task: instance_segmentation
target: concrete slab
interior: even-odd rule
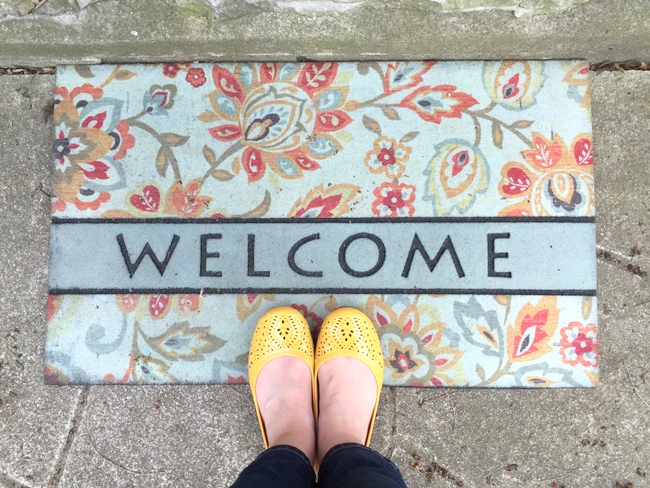
[[[257,420],[248,387],[238,386],[217,388],[204,386],[154,387],[118,387],[91,387],[91,393],[61,481],[60,487],[102,486],[175,487],[226,486],[236,478],[241,468],[251,462],[263,448],[260,436],[256,434]]]
[[[77,387],[47,388],[43,385],[44,300],[47,295],[47,265],[50,198],[46,195],[49,180],[51,125],[47,107],[51,107],[54,78],[50,76],[0,77],[0,230],[0,368],[0,485],[46,486],[62,453],[80,392]]]
[[[209,1],[216,9],[191,9],[186,5],[202,3],[194,0],[159,3],[134,0],[104,0],[92,3],[78,12],[65,0],[50,0],[32,13],[21,18],[11,6],[0,6],[0,65],[43,65],[135,61],[158,62],[162,61],[293,60],[300,58],[333,60],[392,59],[586,58],[591,61],[647,60],[650,56],[650,0],[621,1],[611,0],[592,0],[560,13],[515,17],[513,7],[549,12],[576,3],[568,0],[488,1],[429,1],[358,0],[353,2],[297,1],[270,2],[245,0]]]
[[[647,280],[650,176],[643,155],[650,151],[648,106],[637,102],[650,99],[650,73],[600,73],[593,82],[593,110],[598,196],[598,237],[602,252],[599,261],[599,319],[601,327],[601,386],[592,390],[569,391],[386,389],[383,393],[372,446],[396,460],[410,487],[551,487],[553,482],[570,487],[614,487],[616,482],[647,486],[650,482],[650,354],[643,339],[650,308]],[[262,448],[248,387],[93,387],[83,391],[41,386],[41,345],[43,341],[43,305],[46,299],[47,199],[20,200],[48,173],[50,137],[49,128],[37,121],[48,104],[51,78],[0,77],[3,177],[1,212],[2,248],[12,251],[1,258],[0,277],[4,284],[0,297],[2,323],[0,411],[0,483],[9,486],[228,486]],[[30,83],[39,90],[30,110],[28,102],[17,102],[14,93]],[[34,219],[28,238],[34,242],[20,248],[17,236]],[[23,355],[24,373],[16,364],[14,351]],[[18,340],[11,339],[12,321],[19,324]],[[414,455],[419,456],[419,469],[409,467]]]

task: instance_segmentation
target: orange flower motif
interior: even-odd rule
[[[117,124],[116,128],[119,133],[121,137],[122,142],[120,145],[118,150],[114,156],[114,159],[118,160],[124,158],[128,150],[134,147],[135,143],[135,137],[129,133],[129,125],[126,120],[122,120]]]
[[[422,82],[422,76],[430,70],[436,63],[436,61],[404,61],[393,63],[388,65],[384,75],[384,94],[389,95],[399,91],[415,87]]]
[[[46,322],[50,322],[53,317],[57,314],[64,299],[64,296],[60,295],[48,295],[47,306]]]
[[[412,110],[420,116],[423,120],[437,124],[440,124],[443,118],[461,118],[463,111],[479,103],[470,95],[466,93],[456,91],[457,87],[453,85],[439,85],[434,87],[428,86],[424,86],[419,88],[407,96],[398,106]]]
[[[559,311],[557,307],[557,296],[548,296],[543,298],[535,305],[528,303],[521,308],[514,322],[508,325],[507,336],[508,353],[511,361],[517,362],[532,361],[552,351],[549,340],[554,334],[557,328]]]
[[[254,313],[258,310],[264,300],[271,301],[275,301],[275,295],[269,294],[240,294],[242,295],[237,295],[236,304],[237,315],[240,321],[243,322]]]
[[[516,202],[500,211],[500,215],[513,216],[522,215],[545,216],[588,216],[594,214],[594,194],[593,153],[591,135],[586,133],[580,134],[575,137],[569,149],[561,137],[557,133],[549,140],[541,134],[532,132],[533,149],[521,151],[526,163],[510,162],[502,168],[499,191],[502,196]]]
[[[401,177],[405,169],[404,163],[408,161],[412,150],[411,148],[399,143],[394,139],[382,136],[374,141],[373,149],[367,153],[364,162],[371,173],[376,174],[384,173],[387,177],[396,179]]]
[[[51,213],[54,214],[58,212],[62,212],[66,209],[67,205],[65,201],[60,198],[56,197],[54,197],[51,204]]]
[[[591,91],[589,83],[590,71],[590,66],[588,62],[580,62],[573,67],[572,67],[562,81],[569,84],[569,88],[567,91],[568,96],[580,103],[582,108],[589,108],[591,104]]]
[[[200,299],[199,295],[189,295],[180,295],[178,298],[178,307],[181,314],[185,314],[195,312],[199,310],[200,306]]]
[[[91,194],[86,196],[83,189],[81,189],[79,197],[75,198],[74,202],[76,207],[80,210],[98,210],[102,203],[108,202],[110,199],[110,193],[106,192],[100,192],[100,193],[90,190],[87,191]]]
[[[351,209],[350,204],[362,189],[359,186],[346,184],[338,184],[330,186],[326,188],[321,184],[314,188],[303,198],[298,199],[288,213],[288,217],[309,218],[320,218],[339,217],[350,213]]]
[[[366,302],[366,313],[374,323],[379,335],[384,357],[385,368],[390,377],[401,384],[410,384],[414,379],[430,381],[435,385],[452,384],[453,380],[449,375],[462,357],[463,352],[450,346],[440,346],[447,324],[423,319],[418,303],[413,303],[404,308],[399,314],[387,303],[375,295],[371,295]]]
[[[217,123],[207,130],[216,141],[231,143],[228,154],[241,162],[241,167],[247,175],[249,184],[265,178],[267,168],[285,179],[301,178],[305,171],[314,171],[322,167],[315,161],[334,156],[342,147],[334,134],[351,123],[352,119],[344,109],[349,88],[345,86],[332,86],[337,77],[339,64],[331,62],[314,62],[303,64],[264,63],[256,66],[247,63],[237,64],[232,70],[229,66],[213,65],[212,73],[215,89],[209,96],[213,111],[207,111],[197,117],[204,123]]]
[[[130,313],[134,311],[139,303],[140,295],[134,294],[130,294],[126,295],[117,295],[116,299],[118,310],[124,313]]]
[[[210,197],[200,195],[201,187],[201,183],[200,179],[196,179],[183,186],[181,182],[174,182],[167,193],[165,203],[164,213],[175,215],[181,217],[197,217],[203,213],[209,206],[213,199]]]
[[[62,202],[58,202],[53,211],[63,211],[67,204],[73,204],[80,210],[96,210],[104,203],[110,200],[110,191],[125,187],[124,172],[120,161],[135,144],[135,139],[129,132],[129,124],[121,118],[122,105],[119,100],[103,97],[103,89],[87,83],[70,90],[63,87],[55,87],[55,104],[54,108],[55,136],[51,147],[54,158],[54,177],[53,186],[55,194]]]

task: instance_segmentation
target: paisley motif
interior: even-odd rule
[[[456,139],[444,141],[441,145],[436,147],[436,154],[424,172],[428,176],[427,189],[425,199],[433,201],[435,215],[447,215],[455,208],[462,214],[474,200],[477,193],[485,191],[488,185],[489,174],[484,157],[480,150],[466,141]]]
[[[249,94],[242,106],[240,118],[240,125],[242,129],[242,137],[245,144],[272,152],[282,152],[297,148],[306,142],[312,132],[315,122],[315,108],[308,94],[295,86],[283,83],[272,83],[258,88]]]
[[[506,108],[520,110],[536,103],[536,95],[544,83],[543,66],[542,62],[536,61],[504,61],[502,62],[486,62],[484,70],[484,84],[489,95],[492,100]]]

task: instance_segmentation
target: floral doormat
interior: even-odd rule
[[[316,338],[325,316],[339,306],[353,306],[367,313],[377,328],[384,352],[386,385],[485,387],[586,387],[598,384],[598,364],[593,163],[588,63],[579,61],[425,62],[339,62],[62,66],[57,69],[54,112],[52,225],[45,378],[51,384],[149,383],[246,383],[248,346],[259,317],[274,306],[291,305],[305,316]]]

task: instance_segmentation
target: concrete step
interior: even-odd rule
[[[65,0],[50,0],[31,13],[21,17],[13,6],[0,5],[0,66],[122,62],[273,60],[319,59],[323,60],[400,59],[501,59],[505,58],[548,59],[586,59],[592,62],[650,59],[650,0],[619,1],[615,0],[565,1],[479,0],[447,2],[425,0],[397,2],[391,0],[327,1],[284,1],[268,2],[244,0],[210,1],[214,9],[201,0],[156,3],[139,0],[109,0],[93,2],[78,12]],[[517,17],[514,11],[540,13]]]

